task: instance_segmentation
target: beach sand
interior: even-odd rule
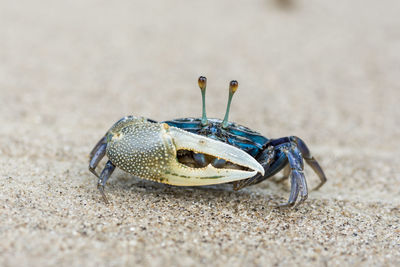
[[[395,0],[377,1],[258,0],[242,1],[120,1],[21,1],[0,1],[0,266],[7,266],[271,266],[400,265],[400,110],[397,105],[400,98],[400,2]],[[288,182],[277,183],[272,179],[236,192],[228,185],[201,187],[177,187],[140,180],[117,169],[105,188],[111,204],[104,204],[96,187],[96,179],[88,170],[88,153],[112,124],[125,115],[137,115],[159,120],[201,116],[201,98],[196,79],[201,75],[208,76],[207,111],[209,117],[222,118],[225,112],[229,80],[239,80],[239,88],[233,100],[230,119],[273,138],[296,135],[305,141],[326,172],[329,181],[318,191],[310,191],[308,200],[296,209],[274,209],[275,205],[287,201],[290,189]],[[306,166],[307,185],[312,188],[318,184],[318,177]]]

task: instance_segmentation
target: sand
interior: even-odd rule
[[[178,1],[32,1],[0,1],[0,266],[9,266],[232,266],[355,265],[391,266],[400,265],[400,110],[397,105],[400,98],[400,37],[399,0],[284,1]],[[104,204],[96,187],[96,179],[88,170],[88,154],[97,141],[116,120],[129,114],[161,120],[201,115],[201,97],[196,82],[198,75],[208,76],[207,109],[209,117],[224,117],[229,81],[236,78],[240,85],[232,104],[231,119],[271,137],[296,135],[303,138],[323,167],[329,180],[320,190],[311,192],[307,201],[297,209],[281,210],[272,207],[287,200],[290,188],[288,183],[277,183],[272,180],[235,192],[227,185],[198,188],[175,187],[141,180],[118,170],[114,173],[106,187],[111,204]],[[313,188],[318,182],[318,177],[306,167],[307,183]]]

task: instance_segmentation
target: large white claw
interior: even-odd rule
[[[114,125],[109,131],[107,135],[107,155],[113,164],[126,171],[139,177],[169,184],[183,186],[190,186],[216,184],[225,183],[244,179],[252,177],[258,173],[264,174],[264,169],[254,158],[245,152],[233,146],[202,136],[190,133],[181,129],[170,126],[164,123],[151,123],[142,118],[128,117],[128,118]],[[223,159],[229,162],[242,167],[243,170],[226,168],[215,168],[210,164],[202,168],[198,168],[190,167],[178,161],[177,150],[186,150],[204,154],[217,158]]]

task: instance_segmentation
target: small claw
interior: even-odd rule
[[[114,164],[124,170],[139,177],[169,184],[184,186],[206,185],[224,183],[248,178],[260,173],[264,176],[264,168],[251,156],[242,150],[230,145],[202,136],[187,132],[181,129],[170,126],[165,123],[150,123],[142,119],[130,119],[123,127],[118,125],[118,130],[110,129],[108,138],[107,151],[107,155]],[[222,159],[237,167],[236,169],[226,167],[218,168],[209,163],[204,167],[199,166],[191,167],[178,161],[178,151],[189,151],[192,153],[201,153],[213,159]]]

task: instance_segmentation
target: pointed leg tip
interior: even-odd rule
[[[109,204],[109,202],[107,197],[104,191],[104,186],[100,184],[98,184],[98,191],[99,189],[101,196],[102,194],[103,201],[106,203],[104,204]]]
[[[290,208],[295,207],[295,202],[288,202],[280,204],[279,204],[274,207],[277,209],[286,209]]]
[[[276,206],[273,207],[276,209],[296,209],[300,207],[305,201],[308,198],[306,197],[305,197],[296,202],[288,202],[276,205]]]

